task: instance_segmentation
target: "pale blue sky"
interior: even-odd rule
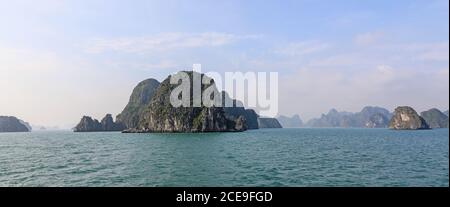
[[[280,75],[280,113],[287,115],[299,114],[306,119],[318,116],[332,108],[356,112],[366,105],[379,105],[391,110],[398,105],[411,105],[420,111],[433,107],[448,109],[449,29],[448,0],[366,0],[336,0],[230,1],[166,1],[114,1],[110,0],[92,1],[73,0],[13,1],[0,0],[0,114],[17,116],[34,124],[69,126],[77,121],[84,113],[99,118],[106,113],[118,114],[124,106],[133,87],[141,80],[152,77],[160,80],[172,72],[190,67],[193,63],[201,63],[206,71],[278,71]]]

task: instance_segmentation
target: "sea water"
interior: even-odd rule
[[[0,133],[0,186],[449,186],[449,129],[417,131],[396,131],[384,129],[305,129],[272,129],[252,130],[240,133],[168,134],[124,134],[117,132],[91,133],[56,132],[7,133]]]

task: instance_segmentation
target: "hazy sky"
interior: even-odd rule
[[[316,117],[332,108],[349,111],[358,111],[365,105],[375,105],[385,107],[391,110],[397,105],[411,105],[419,111],[434,107],[447,110],[449,106],[449,0],[366,0],[329,0],[219,1],[213,0],[183,1],[164,0],[160,1],[64,0],[16,1],[0,0],[0,115],[13,115],[37,125],[69,127],[75,125],[84,113],[100,119],[107,113],[117,114],[123,109],[133,88],[139,81],[152,77],[161,80],[174,71],[190,68],[194,63],[201,63],[204,70],[217,71],[278,71],[280,75],[280,113],[286,115],[298,114],[305,119]]]

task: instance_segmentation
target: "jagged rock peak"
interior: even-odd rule
[[[417,113],[414,109],[408,106],[400,106],[402,107],[397,107],[394,112],[394,114],[390,121],[389,126],[390,129],[403,130],[412,130],[429,129],[429,127],[425,120],[420,116]]]
[[[122,123],[127,128],[136,128],[139,121],[141,115],[146,107],[150,102],[154,94],[160,83],[156,80],[151,78],[143,81],[138,84],[133,90],[128,103],[121,113],[116,117],[118,123]]]
[[[96,119],[94,119],[88,116],[83,116],[79,123],[74,128],[74,132],[93,132],[112,131],[121,131],[125,129],[125,127],[122,123],[118,122],[114,122],[114,121],[111,114],[107,114],[100,122]]]

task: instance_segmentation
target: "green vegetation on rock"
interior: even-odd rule
[[[170,84],[170,75],[157,88],[149,104],[145,106],[145,108],[139,116],[138,126],[125,132],[213,132],[236,131],[242,131],[246,130],[245,126],[242,126],[243,121],[245,124],[245,120],[242,116],[235,120],[228,119],[226,115],[223,107],[192,107],[193,93],[192,94],[193,86],[191,82],[191,88],[190,99],[191,107],[173,107],[170,101],[170,94],[179,84]],[[208,87],[213,87],[214,82],[213,81],[209,84],[202,84],[201,89],[202,93]],[[189,75],[191,81],[194,74],[194,72],[183,71]],[[197,74],[203,79],[204,74]]]
[[[128,103],[122,112],[116,118],[117,122],[122,123],[127,128],[133,128],[137,127],[141,115],[147,107],[160,83],[154,79],[148,79],[139,83],[134,89],[131,95]]]

